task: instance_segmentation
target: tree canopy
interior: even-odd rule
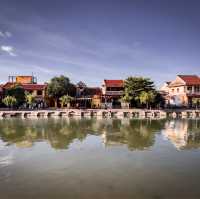
[[[148,107],[149,103],[151,103],[153,104],[158,94],[155,89],[154,82],[150,80],[152,79],[140,77],[131,77],[133,76],[129,77],[124,81],[124,93],[122,99],[124,98],[129,100],[133,104],[136,106],[141,106],[142,104],[146,104]]]
[[[150,91],[155,90],[154,82],[149,79],[150,78],[136,77],[129,77],[125,80],[124,85],[126,94],[127,92],[130,95],[136,96],[140,96],[139,95],[142,91],[146,91],[146,92]]]
[[[17,101],[15,97],[13,96],[8,96],[10,95],[6,96],[7,97],[3,98],[2,102],[8,107],[11,108],[13,108],[13,105],[14,107],[17,103]]]
[[[200,98],[194,98],[192,99],[192,103],[197,109],[199,107],[200,103]]]
[[[14,86],[10,88],[5,91],[5,96],[11,96],[15,97],[16,101],[17,101],[16,104],[18,106],[22,105],[24,103],[25,99],[25,92],[23,88],[18,84],[14,85]]]
[[[36,100],[34,95],[30,93],[26,92],[25,95],[25,100],[28,105],[31,106],[34,104],[35,100]]]
[[[142,91],[139,96],[139,99],[140,103],[146,105],[146,108],[148,108],[150,103],[153,103],[155,99],[156,94],[152,91],[147,91],[149,92],[143,91]]]
[[[66,95],[74,96],[75,94],[75,86],[70,82],[69,78],[62,75],[61,76],[52,78],[48,84],[47,88],[47,92],[50,98],[51,96],[55,101],[55,106],[57,106],[57,102],[61,96]]]
[[[61,107],[65,107],[63,106],[68,105],[69,108],[70,104],[70,103],[74,98],[68,95],[64,95],[58,99],[61,101]]]

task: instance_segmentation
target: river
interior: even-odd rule
[[[27,199],[31,198],[44,199],[77,199],[81,198],[110,199],[122,199],[145,198],[149,199],[172,198],[200,198],[200,190],[199,186],[200,176],[200,120],[165,120],[99,119],[78,119],[74,118],[68,119],[64,118],[56,119],[26,119],[13,118],[0,120],[0,199]]]

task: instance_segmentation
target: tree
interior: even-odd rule
[[[62,75],[59,77],[55,77],[51,79],[50,83],[48,83],[47,90],[47,94],[48,92],[49,97],[53,98],[55,103],[55,107],[57,107],[58,101],[61,96],[66,95],[74,96],[76,91],[75,86],[70,82],[69,78]]]
[[[155,90],[155,87],[153,81],[152,82],[149,78],[137,77],[129,77],[125,80],[124,84],[124,88],[125,87],[127,92],[133,95],[134,95],[141,92],[142,91],[146,91]]]
[[[85,82],[80,81],[77,83],[77,86],[80,88],[84,88],[88,86],[84,83]]]
[[[17,101],[15,97],[11,96],[7,95],[9,96],[5,96],[7,97],[3,98],[2,102],[8,107],[11,108],[13,108],[13,105],[14,107],[17,103]]]
[[[131,102],[136,105],[139,105],[140,103],[139,96],[140,96],[142,92],[147,92],[151,91],[155,92],[155,87],[153,81],[152,82],[149,78],[137,77],[128,77],[124,82],[124,96],[128,96],[126,97],[131,98]]]
[[[13,96],[16,100],[17,101],[16,106],[19,106],[23,104],[25,100],[25,93],[24,89],[19,85],[21,84],[15,84],[14,86],[10,88],[5,91],[5,96]]]
[[[122,106],[124,106],[129,108],[130,107],[130,103],[133,98],[133,97],[129,95],[126,93],[126,94],[122,96],[120,100],[122,104]]]
[[[160,109],[162,106],[162,109],[165,105],[165,100],[163,96],[158,92],[155,92],[155,98],[153,103],[152,103],[154,107],[155,105],[155,107]]]
[[[193,98],[192,100],[192,104],[196,107],[196,110],[200,104],[200,98]]]
[[[61,102],[61,107],[64,107],[66,104],[68,108],[70,107],[70,103],[74,98],[68,95],[63,95],[63,96],[59,98]]]
[[[76,84],[77,90],[76,96],[77,95],[79,97],[84,95],[88,95],[87,94],[88,89],[86,84],[84,82],[80,81]]]
[[[35,100],[35,96],[33,94],[26,92],[25,95],[25,100],[26,102],[29,106],[29,108],[34,104]]]
[[[155,96],[156,96],[154,92],[152,91],[147,91],[149,92],[143,91],[142,91],[139,96],[139,100],[141,104],[145,104],[147,109],[149,108],[149,104],[154,102]]]

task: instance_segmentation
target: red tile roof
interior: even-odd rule
[[[200,77],[199,77],[196,75],[178,75],[186,84],[187,85],[200,85]]]
[[[43,90],[48,86],[45,84],[21,84],[21,85],[24,89],[25,90]]]
[[[122,80],[104,80],[106,87],[123,87],[124,83],[124,81]]]
[[[28,91],[35,90],[43,90],[48,86],[45,84],[19,84],[23,89]],[[4,89],[8,89],[15,85],[15,83],[9,82],[8,82],[4,85],[3,86]]]
[[[9,89],[12,85],[13,87],[14,83],[8,82],[1,87],[4,89]]]
[[[3,90],[3,84],[0,84],[0,92],[4,91]]]

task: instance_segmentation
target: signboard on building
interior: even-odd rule
[[[16,83],[27,84],[33,83],[33,77],[31,76],[16,76]]]

